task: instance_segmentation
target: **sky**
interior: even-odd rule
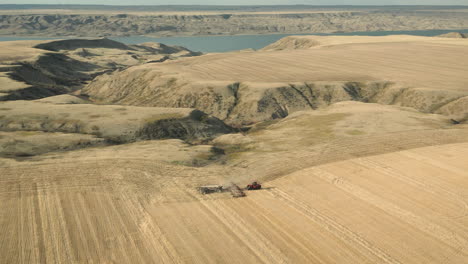
[[[376,0],[297,0],[0,0],[0,4],[85,4],[124,5],[288,5],[292,4],[325,5],[468,5],[468,0]]]

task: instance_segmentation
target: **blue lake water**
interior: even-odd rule
[[[310,34],[274,34],[270,35],[246,35],[224,36],[202,36],[180,37],[172,37],[154,38],[142,36],[122,37],[115,37],[114,40],[128,44],[136,44],[146,42],[157,42],[169,45],[176,45],[183,46],[193,51],[210,52],[223,52],[246,49],[259,49],[277,41],[282,38],[293,35],[312,35]],[[463,33],[468,33],[468,29],[464,30],[435,30],[413,31],[390,31],[368,32],[333,33],[328,34],[324,33],[318,33],[313,35],[321,35],[326,36],[330,35],[341,36],[348,36],[352,35],[369,36],[403,35],[431,36],[435,36],[455,31]]]
[[[111,37],[111,39],[127,44],[137,44],[147,42],[157,42],[169,45],[176,45],[183,46],[193,51],[210,52],[223,52],[246,49],[260,49],[284,37],[294,35],[312,35],[310,34],[273,34],[271,35],[246,35],[224,36],[201,36],[179,37],[161,37],[161,38],[142,36],[118,37]],[[390,31],[368,32],[331,33],[330,34],[322,33],[317,33],[313,35],[321,35],[326,36],[330,35],[339,36],[348,36],[352,35],[369,36],[404,35],[431,36],[435,36],[455,31],[457,32],[468,33],[468,29],[463,30],[432,30],[410,31]],[[0,41],[25,40],[42,40],[59,39],[57,38],[24,37],[0,37]]]

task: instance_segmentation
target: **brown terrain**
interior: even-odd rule
[[[159,61],[176,58],[182,56],[191,56],[199,54],[180,47],[172,47],[161,44],[147,43],[136,45],[127,45],[107,39],[93,39],[85,40],[28,41],[0,42],[0,84],[0,100],[37,99],[45,97],[74,91],[82,87],[95,77],[106,72],[125,68],[131,66],[153,61]]]
[[[90,37],[147,35],[156,36],[226,35],[251,34],[305,34],[339,32],[377,31],[431,30],[435,29],[450,30],[468,29],[468,18],[466,14],[468,8],[464,7],[449,8],[442,6],[385,7],[371,6],[367,7],[349,6],[345,7],[335,6],[324,7],[312,6],[262,6],[258,7],[236,6],[216,6],[215,8],[207,6],[174,6],[165,8],[152,6],[141,7],[77,6],[68,8],[61,6],[20,6],[15,8],[0,6],[0,35],[15,36],[71,36]]]
[[[406,106],[410,106],[420,111],[449,115],[456,119],[465,120],[467,111],[468,79],[466,72],[468,65],[468,42],[463,39],[404,36],[390,36],[384,37],[294,36],[285,38],[257,52],[241,52],[212,54],[157,64],[145,64],[114,73],[100,76],[83,89],[82,93],[100,102],[150,106],[197,108],[232,123],[247,124],[286,116],[293,111],[315,109],[337,102],[349,100]]]
[[[468,59],[468,41],[453,35],[442,37],[389,36],[385,37],[340,37],[294,36],[283,39],[261,50],[200,55],[179,47],[170,47],[156,44],[126,45],[104,39],[31,42],[4,42],[0,57],[4,75],[0,80],[3,95],[0,109],[0,263],[461,263],[468,261]],[[255,180],[263,184],[263,190],[245,191],[246,197],[233,198],[229,192],[200,195],[196,187],[213,184],[245,186]]]

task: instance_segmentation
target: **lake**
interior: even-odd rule
[[[245,35],[223,36],[200,36],[178,37],[161,37],[161,38],[142,36],[118,37],[111,37],[111,39],[127,44],[137,44],[147,42],[157,42],[169,45],[176,45],[183,46],[193,51],[210,52],[225,52],[246,49],[260,49],[284,37],[294,35],[312,35],[310,34],[273,34],[271,35]],[[352,35],[369,36],[404,35],[431,36],[435,36],[455,31],[457,32],[468,33],[468,29],[463,30],[430,30],[408,31],[390,31],[368,32],[331,33],[317,33],[313,35],[331,36],[348,36]],[[42,40],[59,39],[57,38],[24,37],[0,37],[0,41],[25,40]]]

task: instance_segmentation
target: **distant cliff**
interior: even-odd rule
[[[247,34],[291,33],[347,32],[360,31],[426,30],[435,29],[463,29],[468,28],[468,16],[464,12],[413,11],[382,10],[376,11],[317,12],[313,13],[281,14],[258,13],[245,14],[174,15],[141,15],[119,14],[94,15],[74,14],[33,15],[21,14],[10,14],[0,15],[0,35],[15,35],[24,36],[28,35],[45,36],[110,36],[139,35],[167,36],[182,35],[214,35]]]

